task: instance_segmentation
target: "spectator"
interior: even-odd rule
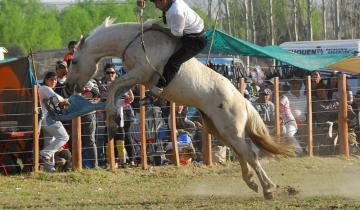
[[[290,107],[291,111],[295,118],[297,125],[304,125],[306,121],[307,105],[307,100],[305,95],[304,95],[302,90],[303,86],[303,79],[298,77],[294,77],[290,82],[290,90],[286,95],[288,98],[290,102]]]
[[[328,99],[332,100],[333,99],[337,99],[338,93],[338,76],[337,78],[338,73],[337,72],[333,72],[327,80],[328,90],[329,88],[328,93]]]
[[[272,103],[270,99],[272,94],[272,91],[268,88],[261,88],[259,92],[259,98],[255,101],[254,106],[259,113],[266,125],[271,127],[274,125],[275,113],[275,107],[273,103]]]
[[[96,132],[96,111],[94,111],[81,116],[81,121],[82,141],[82,145],[84,152],[85,150],[85,154],[86,160],[84,157],[84,168],[98,168],[98,158],[96,140],[95,134]],[[100,97],[100,93],[97,85],[95,80],[90,80],[85,86],[84,91],[82,94],[83,97],[95,103],[99,102]]]
[[[130,104],[134,101],[134,95],[130,89],[123,97],[119,105],[121,106],[119,115],[117,121],[119,124],[119,133],[115,136],[115,140],[121,141],[125,141],[125,148],[129,158],[129,163],[132,167],[135,165],[134,160],[134,150],[132,140],[129,131],[130,126],[133,119],[130,118],[135,118],[132,108]],[[101,80],[101,84],[99,86],[102,101],[105,101],[108,93],[108,87],[118,76],[116,72],[113,64],[107,64],[104,68],[105,77]],[[100,144],[105,146],[105,139],[100,138],[99,141]],[[105,113],[102,113],[101,120],[106,121]],[[121,154],[122,152],[120,147],[117,147],[117,154]],[[114,142],[118,145],[122,145],[122,142]],[[128,118],[124,119],[126,115]],[[129,117],[131,115],[134,117]],[[100,155],[106,155],[105,154]],[[105,132],[106,134],[106,129]],[[125,163],[120,163],[123,164]]]
[[[315,71],[311,72],[312,87],[314,91],[320,83],[325,84],[325,82],[321,76],[321,75],[320,71]]]
[[[71,62],[72,58],[73,60],[73,55],[76,50],[76,47],[77,41],[70,41],[68,44],[68,50],[69,50],[67,54],[65,55],[64,60],[67,64],[67,66],[70,66]]]
[[[315,91],[315,99],[313,103],[314,120],[316,124],[318,135],[323,136],[323,138],[317,138],[318,149],[320,155],[327,155],[336,154],[333,147],[335,141],[333,137],[335,133],[334,125],[338,121],[339,103],[337,100],[328,100],[328,91],[327,86],[323,84],[319,84],[318,88]],[[355,113],[352,111],[352,107],[348,104],[348,120],[351,122],[355,121],[356,117]]]
[[[282,134],[287,142],[294,145],[297,154],[302,155],[303,151],[300,145],[295,137],[296,132],[297,134],[298,127],[294,116],[292,113],[290,106],[290,102],[287,96],[285,94],[281,96],[280,101],[280,110],[282,129]]]
[[[56,64],[56,73],[58,80],[57,84],[55,88],[55,92],[65,98],[67,98],[71,95],[66,91],[64,84],[66,80],[68,72],[68,66],[66,62],[64,61],[57,61]]]
[[[356,136],[357,142],[360,143],[360,90],[358,90],[354,98],[354,101],[352,105],[352,108],[355,114],[356,118],[354,123],[352,123],[352,128],[354,129]]]
[[[192,134],[194,133],[196,128],[202,128],[202,127],[201,123],[195,121],[195,122],[192,121],[187,118],[187,114],[186,107],[185,107],[182,105],[176,105],[175,108],[176,127],[176,129],[180,130],[178,129],[184,130]],[[171,113],[168,118],[169,126],[170,130],[172,128],[170,123],[172,119],[171,118]]]
[[[328,99],[333,100],[338,100],[338,75],[340,75],[343,73],[339,72],[333,72],[331,76],[328,80],[328,83],[327,81],[329,91],[328,92]],[[346,80],[346,84],[347,98],[348,103],[351,104],[353,103],[353,93],[350,86],[348,82],[348,80]]]
[[[51,105],[62,107],[68,105],[68,101],[59,95],[54,92],[55,87],[57,82],[57,77],[55,72],[47,72],[44,79],[43,84],[39,89],[39,95],[41,107],[43,116],[42,121],[42,127],[44,134],[44,148],[40,152],[40,159],[44,164],[44,169],[48,172],[55,172],[54,155],[69,139],[69,136],[66,131],[62,123],[54,118],[51,113]]]

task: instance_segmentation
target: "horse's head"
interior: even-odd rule
[[[97,68],[97,59],[93,56],[96,56],[92,54],[87,52],[86,38],[82,37],[81,37],[79,42],[77,46],[77,49],[74,54],[69,70],[69,72],[66,83],[66,87],[69,92],[73,92],[74,91],[78,92],[82,92],[84,87],[89,80],[91,79],[92,75],[96,72]]]

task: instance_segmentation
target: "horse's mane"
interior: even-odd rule
[[[103,23],[95,28],[88,36],[89,38],[93,36],[99,32],[103,31],[104,30],[110,26],[115,25],[114,23],[116,19],[116,18],[107,17]],[[153,19],[149,19],[144,22],[144,29],[150,28],[153,24],[157,22],[157,21]],[[140,23],[132,22],[126,22],[124,23],[117,23],[120,25],[126,25],[131,26],[129,25],[134,25],[138,26],[139,24]]]
[[[111,26],[115,22],[116,18],[107,17],[103,23],[95,28],[89,35],[88,37],[91,37],[98,32],[103,30],[107,27]]]

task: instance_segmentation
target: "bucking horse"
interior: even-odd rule
[[[257,147],[272,154],[293,155],[293,150],[290,146],[281,144],[274,141],[260,116],[250,102],[244,98],[228,79],[199,62],[195,57],[180,65],[180,70],[159,96],[169,101],[195,107],[200,110],[205,129],[215,137],[234,150],[238,157],[241,165],[243,179],[251,190],[258,192],[258,186],[254,179],[254,170],[263,188],[263,194],[266,199],[271,199],[276,185],[271,181],[258,161],[256,154],[252,151],[251,146],[245,139],[246,134]],[[142,25],[138,23],[119,23],[115,24],[113,19],[107,18],[102,25],[98,26],[87,38],[82,37],[79,42],[71,64],[66,84],[68,89],[81,92],[85,85],[98,70],[98,63],[101,58],[110,56],[122,58],[127,73],[116,80],[111,84],[107,100],[106,109],[109,117],[108,124],[109,136],[113,135],[117,125],[114,120],[117,112],[116,102],[120,99],[123,94],[137,84],[142,84],[149,89],[156,84],[168,59],[181,43],[178,39],[153,26],[156,21],[148,20]],[[141,39],[144,40],[146,51],[142,49]],[[141,36],[141,28],[143,28],[143,36]]]

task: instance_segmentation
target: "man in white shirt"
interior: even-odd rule
[[[165,24],[168,24],[172,34],[177,37],[181,37],[182,44],[181,48],[174,53],[169,59],[164,68],[163,74],[164,80],[160,79],[157,85],[150,90],[157,95],[161,93],[162,89],[168,85],[179,70],[182,63],[190,59],[202,51],[207,44],[207,38],[204,29],[204,22],[201,17],[182,0],[149,0],[154,3],[157,8],[163,11],[163,19]],[[147,97],[140,101],[140,105],[145,105],[151,103],[151,99]],[[145,5],[145,0],[137,0],[137,5],[143,8]]]

